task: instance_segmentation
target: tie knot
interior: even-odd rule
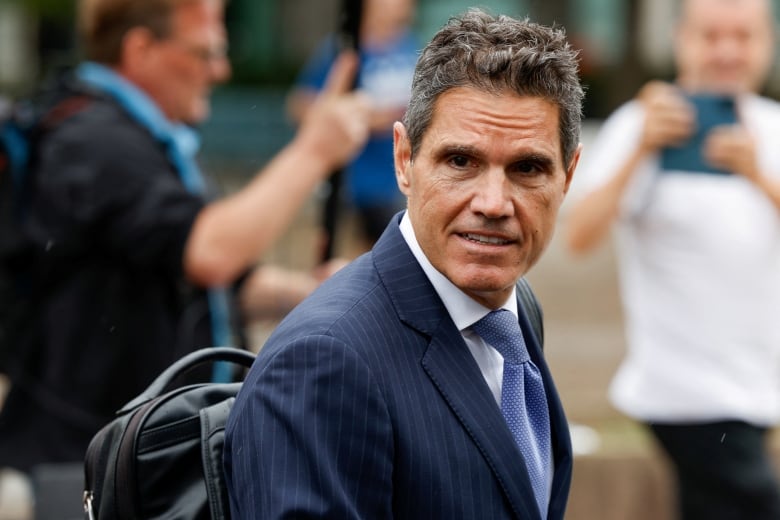
[[[472,329],[485,341],[501,353],[506,363],[515,364],[520,364],[530,360],[518,321],[511,312],[505,309],[500,309],[489,313],[473,325]]]

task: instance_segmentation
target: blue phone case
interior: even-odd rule
[[[734,99],[730,96],[706,94],[687,95],[688,101],[693,104],[696,112],[697,124],[695,132],[688,141],[677,147],[666,147],[661,152],[661,170],[667,173],[671,171],[680,172],[716,174],[729,174],[730,172],[718,169],[705,161],[702,151],[704,141],[708,133],[716,126],[737,124],[737,118]]]

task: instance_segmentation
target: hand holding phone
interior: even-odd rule
[[[718,174],[732,173],[716,167],[705,160],[703,153],[704,140],[713,128],[720,126],[738,124],[734,98],[729,96],[712,94],[694,94],[685,96],[692,105],[696,113],[696,128],[690,139],[678,146],[671,146],[661,149],[661,171],[666,172],[680,172]]]

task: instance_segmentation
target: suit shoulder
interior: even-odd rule
[[[389,301],[389,297],[383,287],[380,278],[367,258],[361,257],[338,272],[325,282],[285,318],[280,326],[291,325],[302,327],[314,333],[320,332],[326,333],[342,320],[359,319],[365,310],[380,301]]]
[[[299,305],[281,322],[269,339],[265,347],[278,348],[282,344],[300,341],[312,336],[329,336],[345,345],[358,345],[362,348],[373,341],[356,341],[356,337],[374,340],[389,329],[398,327],[399,321],[396,310],[386,289],[368,256],[362,256],[335,274]]]

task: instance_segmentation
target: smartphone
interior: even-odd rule
[[[696,94],[685,96],[695,109],[697,121],[695,131],[689,140],[679,146],[664,148],[661,152],[661,169],[664,173],[669,171],[712,174],[729,174],[730,172],[716,168],[707,162],[703,156],[703,145],[707,135],[714,127],[724,125],[732,125],[738,123],[734,98],[726,95],[706,94]]]

